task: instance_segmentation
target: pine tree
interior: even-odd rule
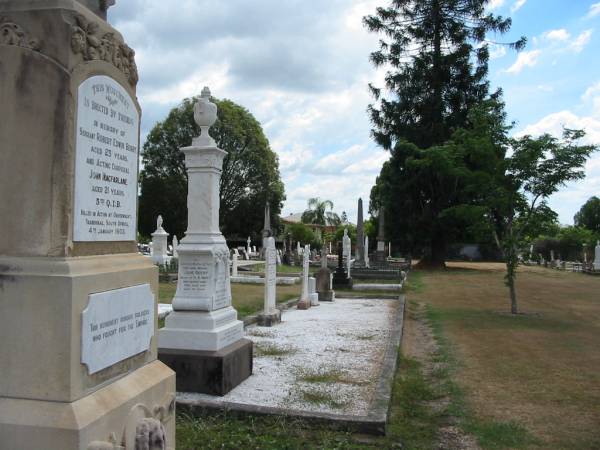
[[[371,60],[376,67],[389,67],[385,80],[385,89],[369,85],[377,103],[369,106],[369,114],[374,126],[372,132],[375,141],[384,148],[391,151],[392,156],[380,179],[389,179],[373,189],[379,199],[371,199],[384,203],[387,211],[398,211],[388,218],[386,227],[419,235],[418,227],[422,230],[420,238],[430,249],[426,252],[426,260],[434,265],[443,265],[450,230],[440,221],[440,214],[460,201],[460,183],[456,182],[454,171],[437,167],[443,147],[457,129],[469,127],[469,112],[487,99],[498,100],[502,97],[500,89],[490,95],[489,83],[487,79],[490,41],[486,38],[492,34],[504,34],[510,29],[511,19],[487,13],[485,9],[490,0],[392,0],[388,8],[378,7],[375,15],[364,17],[364,23],[370,31],[384,34],[378,50],[371,54]],[[502,44],[518,50],[524,47],[526,40],[522,38],[515,42]],[[389,180],[390,171],[403,180]],[[415,160],[422,161],[417,168],[408,166]],[[410,206],[409,210],[394,203],[399,202]],[[453,160],[444,158],[444,164]]]

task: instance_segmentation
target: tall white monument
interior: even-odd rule
[[[369,237],[365,235],[364,254],[365,265],[368,269],[369,265]]]
[[[210,90],[205,87],[199,100],[194,106],[194,118],[201,130],[200,136],[193,139],[192,145],[183,149],[188,176],[188,229],[178,248],[179,266],[177,290],[172,303],[174,311],[166,318],[165,327],[159,331],[159,358],[177,372],[177,390],[223,395],[249,376],[252,370],[252,342],[243,338],[243,323],[237,319],[237,312],[231,305],[231,296],[229,266],[229,251],[224,237],[219,228],[219,185],[225,151],[219,149],[208,131],[217,118],[217,106],[210,101]]]
[[[157,227],[156,231],[152,235],[152,260],[155,264],[162,265],[167,264],[170,259],[167,253],[168,245],[167,246],[168,237],[168,233],[164,229],[162,225],[164,220],[160,214],[157,219]]]
[[[600,271],[600,241],[597,241],[597,244],[595,248],[595,256],[593,265],[595,271]]]
[[[258,316],[258,324],[262,326],[270,326],[281,321],[281,311],[276,308],[276,285],[277,251],[275,245],[275,241],[273,237],[266,237],[265,242],[264,255],[265,259],[264,304],[264,312]]]
[[[308,277],[309,279],[309,264],[310,246],[305,244],[303,255],[303,264],[302,285],[302,289],[301,296],[299,302],[297,306],[298,309],[309,309],[311,305],[311,300],[309,294]]]

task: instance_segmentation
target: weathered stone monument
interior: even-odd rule
[[[262,233],[262,247],[260,253],[261,257],[264,257],[264,254],[266,246],[266,241],[268,237],[272,236],[271,224],[270,219],[270,203],[267,201],[265,205],[264,218],[264,223]]]
[[[177,390],[220,395],[224,395],[248,377],[252,371],[252,342],[243,338],[243,323],[237,319],[237,312],[231,305],[231,292],[229,268],[229,250],[219,227],[219,185],[225,151],[219,149],[208,131],[216,120],[218,107],[210,101],[210,90],[205,87],[199,100],[194,106],[194,118],[201,130],[200,136],[193,139],[192,145],[181,149],[185,156],[185,162],[188,173],[188,229],[178,248],[179,257],[178,282],[175,296],[172,303],[174,311],[166,318],[165,327],[159,331],[159,358],[177,372]]]
[[[162,265],[167,264],[170,259],[167,253],[168,245],[168,234],[162,226],[163,222],[162,216],[160,214],[157,219],[157,227],[156,231],[152,233],[152,260],[155,264]]]
[[[384,208],[385,207],[381,206],[379,211],[378,218],[378,234],[376,238],[377,242],[376,251],[374,255],[373,261],[374,265],[378,268],[384,268],[388,267],[387,260],[387,255],[385,251],[385,215]]]
[[[355,264],[359,267],[365,267],[364,237],[364,233],[363,210],[363,205],[362,198],[358,198],[358,203],[357,229],[356,239]]]
[[[315,276],[316,280],[316,291],[318,295],[318,301],[334,301],[334,293],[332,290],[331,272],[327,266],[327,252],[324,246],[321,251],[321,267]]]
[[[276,261],[277,251],[275,247],[275,241],[273,237],[267,237],[265,241],[265,277],[264,284],[265,288],[264,299],[264,310],[258,317],[258,324],[261,326],[271,326],[281,321],[281,311],[276,308],[276,277],[277,263]]]
[[[352,253],[351,239],[348,235],[348,229],[346,228],[344,229],[343,244],[343,252],[345,259],[347,275],[347,278],[351,278]]]
[[[600,241],[597,241],[597,244],[595,248],[595,256],[593,266],[595,271],[600,271]]]
[[[178,258],[178,251],[179,241],[176,235],[173,235],[173,240],[172,238],[173,245],[172,243],[173,251],[173,256],[174,258]]]
[[[150,259],[137,254],[136,238],[140,108],[136,98],[137,73],[133,50],[125,44],[120,33],[103,20],[112,2],[61,0],[36,1],[0,0],[0,191],[3,195],[0,211],[2,233],[13,238],[0,241],[0,315],[5,319],[0,331],[0,448],[30,450],[86,450],[96,448],[134,449],[151,438],[156,449],[175,448],[175,374],[156,358],[158,274]]]
[[[309,309],[311,305],[311,300],[309,294],[308,277],[309,279],[309,264],[310,246],[305,244],[303,255],[303,263],[302,286],[301,296],[298,303],[297,308],[302,310]]]
[[[351,287],[353,282],[344,268],[343,246],[341,242],[338,245],[338,265],[334,273],[333,278],[333,288],[340,287]]]
[[[232,256],[232,263],[231,276],[233,277],[237,277],[238,275],[238,254],[234,252]]]
[[[364,259],[365,267],[369,268],[370,267],[369,252],[369,237],[367,236],[365,236],[364,247]]]

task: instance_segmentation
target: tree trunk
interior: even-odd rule
[[[445,269],[446,245],[445,233],[436,226],[431,238],[430,250],[430,254],[423,257],[415,267],[421,269]]]
[[[508,278],[507,283],[509,288],[511,303],[511,313],[514,314],[518,314],[517,299],[516,295],[515,282],[514,276]]]

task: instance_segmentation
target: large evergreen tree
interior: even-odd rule
[[[465,202],[464,184],[460,181],[465,169],[461,164],[455,168],[456,157],[446,153],[445,144],[456,129],[469,127],[469,111],[488,99],[499,100],[501,92],[497,91],[490,95],[488,77],[489,43],[486,39],[489,34],[503,34],[510,29],[511,19],[486,13],[487,0],[393,0],[388,8],[378,7],[375,15],[365,17],[364,22],[369,30],[384,35],[378,50],[370,55],[375,66],[389,67],[385,80],[385,88],[370,86],[377,103],[368,107],[374,127],[372,133],[376,142],[391,152],[391,159],[384,167],[372,194],[371,202],[375,209],[382,202],[387,212],[386,229],[404,235],[406,249],[427,247],[424,260],[434,265],[443,265],[447,243],[459,226],[454,214],[451,218],[447,211],[455,205]],[[525,38],[507,45],[519,49],[525,45]],[[497,112],[502,115],[501,102]]]
[[[277,219],[285,196],[283,183],[280,178],[277,155],[272,151],[259,123],[249,111],[231,101],[211,98],[218,107],[218,117],[210,132],[219,147],[228,152],[224,160],[220,188],[220,218],[221,230],[227,238],[246,238],[249,234],[258,239],[263,225],[265,203],[270,201],[273,227],[278,227]],[[191,145],[192,138],[199,135],[200,131],[193,117],[193,108],[196,98],[182,100],[180,105],[172,109],[165,120],[156,124],[150,132],[143,149],[143,170],[140,177],[141,183],[139,230],[142,235],[148,235],[155,230],[156,215],[163,214],[166,231],[182,237],[187,227],[187,176],[183,153],[179,148]]]

